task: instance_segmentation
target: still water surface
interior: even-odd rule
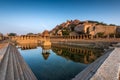
[[[56,45],[52,45],[52,47],[51,48],[47,47],[41,47],[34,44],[28,44],[26,45],[20,45],[21,48],[18,49],[26,62],[30,67],[33,72],[38,79],[39,80],[70,80],[76,76],[74,75],[76,75],[84,69],[91,63],[95,60],[102,55],[102,51],[100,50],[91,49],[79,47],[72,46]]]

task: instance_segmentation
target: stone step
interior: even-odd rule
[[[7,47],[3,57],[1,60],[0,67],[0,80],[37,80],[37,79],[31,70],[25,62],[21,55],[20,54],[16,47],[10,44],[9,43],[8,47]]]
[[[11,46],[10,47],[10,51],[8,52],[9,54],[9,56],[7,68],[5,80],[14,80],[14,75],[13,62],[13,50]]]
[[[0,67],[0,80],[5,80],[7,68],[9,55],[10,53],[9,54],[10,49],[9,45],[5,53],[4,57],[1,62]]]
[[[18,63],[15,55],[13,52],[13,62],[14,74],[14,80],[20,80],[20,76],[18,70],[19,72],[18,67]],[[14,52],[14,50],[12,51]]]
[[[13,54],[15,57],[16,62],[16,66],[18,71],[19,78],[18,79],[22,80],[26,80],[24,76],[24,72],[23,71],[20,63],[17,55],[16,50],[13,46],[12,48],[14,49],[14,54]]]
[[[18,51],[17,49],[16,51],[18,60],[20,61],[21,64],[22,62],[21,66],[24,72],[24,77],[25,75],[26,80],[35,80],[35,78],[33,78],[33,74],[29,67],[27,65],[22,57]]]

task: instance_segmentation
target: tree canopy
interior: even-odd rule
[[[8,36],[16,36],[18,34],[14,33],[9,33]]]

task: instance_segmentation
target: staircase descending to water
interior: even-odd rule
[[[25,62],[24,60],[18,51],[15,46],[9,43],[7,45],[7,43],[1,48],[0,49],[0,80],[37,80],[37,79],[31,70]]]

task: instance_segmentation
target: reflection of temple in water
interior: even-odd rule
[[[38,45],[39,44],[18,44],[20,45],[16,45],[20,48],[22,49],[20,50],[25,50],[32,49],[36,49]]]
[[[87,64],[91,63],[97,59],[97,58],[101,56],[103,51],[102,50],[98,50],[87,48],[70,46],[62,45],[61,45],[56,44],[52,45],[52,50],[58,55],[64,57],[69,60],[76,61],[74,62],[79,62]]]
[[[37,44],[18,44],[17,47],[20,48],[22,49],[20,50],[24,50],[35,49],[39,46],[41,45]],[[51,45],[47,46],[41,46],[42,50],[42,54],[44,59],[47,60],[50,54]]]
[[[42,54],[44,59],[47,60],[50,54],[51,45],[49,46],[42,46]]]
[[[50,54],[49,52],[45,52],[47,53],[42,53],[44,59],[47,60]]]

